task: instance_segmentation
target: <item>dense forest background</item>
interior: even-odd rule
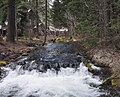
[[[107,45],[120,49],[120,11],[120,0],[60,0],[55,0],[53,7],[53,12],[55,13],[51,16],[53,16],[53,23],[56,27],[60,27],[62,25],[66,26],[72,34],[73,33],[77,33],[81,36],[85,38],[82,39],[87,40],[88,45],[90,43],[94,44],[94,43],[98,42],[103,45]]]
[[[89,47],[94,46],[99,43],[99,46],[107,46],[111,48],[119,50],[120,48],[120,0],[53,0],[48,0],[47,3],[47,21],[48,26],[52,26],[59,29],[64,28],[62,27],[67,28],[69,33],[66,35],[70,37],[71,38],[80,36],[78,37],[83,41],[85,45]],[[45,33],[45,24],[46,20],[45,13],[46,15],[45,8],[45,0],[0,0],[0,24],[2,27],[2,29],[7,29],[7,21],[8,23],[8,29],[9,27],[9,19],[10,19],[9,15],[12,15],[8,12],[11,10],[7,10],[11,7],[14,8],[13,5],[15,3],[15,15],[16,19],[12,19],[15,20],[15,26],[13,27],[14,31],[11,31],[15,34],[12,34],[9,29],[8,31],[11,33],[7,36],[11,37],[16,35],[17,32],[17,36],[28,35],[29,37],[30,33],[32,37],[35,36],[44,35]],[[38,28],[42,23],[42,27]],[[49,33],[48,31],[48,34],[56,34],[54,33]],[[10,41],[9,37],[7,41]],[[12,2],[13,4],[9,4]]]

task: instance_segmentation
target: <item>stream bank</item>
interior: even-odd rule
[[[91,62],[95,64],[95,66],[97,66],[103,68],[102,75],[102,77],[104,84],[102,88],[106,90],[109,94],[108,96],[100,96],[103,97],[120,97],[120,50],[117,50],[112,47],[106,46],[104,45],[102,46],[96,43],[97,44],[91,43],[88,45],[86,45],[84,41],[81,41],[81,45],[82,43],[83,45],[86,49],[86,50],[87,59],[90,59]]]
[[[91,59],[95,64],[99,64],[100,67],[107,67],[111,69],[113,73],[112,77],[114,77],[112,78],[116,80],[113,82],[114,87],[115,86],[119,86],[120,88],[120,67],[119,69],[120,65],[120,52],[119,51],[115,51],[111,49],[105,48],[100,48],[98,49],[93,49],[88,52],[88,54],[89,54]]]

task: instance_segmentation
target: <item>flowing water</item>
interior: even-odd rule
[[[103,94],[105,94],[99,89],[100,87],[99,86],[102,82],[98,76],[96,76],[89,72],[87,67],[85,67],[82,61],[82,57],[76,50],[74,46],[68,43],[59,43],[53,44],[51,43],[41,48],[37,51],[33,53],[29,56],[18,61],[10,64],[6,67],[1,68],[6,72],[3,79],[1,80],[0,85],[0,97],[98,97]],[[99,71],[101,69],[97,67],[96,67],[92,64],[91,64],[93,68]]]

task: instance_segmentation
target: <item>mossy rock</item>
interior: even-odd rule
[[[50,41],[54,43],[56,43],[56,38],[52,39]]]
[[[119,86],[120,88],[120,78],[119,77],[115,77],[117,78],[114,78],[111,80],[112,84],[112,86]]]
[[[103,87],[105,85],[112,85],[112,77],[108,77],[110,78],[106,78],[102,83]]]
[[[63,42],[64,42],[64,39],[60,38],[56,38],[56,43]]]
[[[74,40],[74,42],[78,40],[74,39],[72,39],[73,42]]]
[[[49,40],[54,43],[66,42],[77,41],[76,39],[72,39],[60,38],[56,38]]]
[[[18,54],[13,54],[8,57],[11,59],[15,59],[20,56],[19,52]]]
[[[84,65],[87,67],[89,72],[94,73],[94,70],[88,62],[86,58],[84,58],[83,61]]]
[[[108,78],[107,78],[103,81],[102,85],[108,85],[117,86],[120,80],[117,78],[112,76]]]
[[[2,66],[8,64],[8,62],[4,61],[0,61],[0,66]]]
[[[89,72],[93,73],[94,71],[94,70],[89,63],[85,63],[85,65],[88,69]]]
[[[54,38],[50,40],[51,42],[55,43],[64,42],[64,39],[60,38]]]

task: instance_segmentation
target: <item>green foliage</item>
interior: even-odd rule
[[[107,21],[105,24],[104,20],[104,16],[102,11],[100,14],[100,11],[103,7],[102,3],[98,0],[54,0],[52,8],[49,7],[49,4],[48,5],[48,23],[51,24],[51,23],[56,27],[61,28],[63,25],[63,27],[67,27],[72,33],[75,32],[76,32],[81,35],[81,34],[88,37],[90,36],[90,37],[98,39],[99,38],[109,37],[109,39],[112,39],[111,36],[113,37],[113,36],[115,37],[120,34],[120,0],[108,0],[106,8],[107,8]],[[16,19],[17,24],[17,28],[21,29],[23,31],[27,21],[27,13],[30,8],[32,11],[32,12],[36,13],[36,4],[35,0],[16,0],[16,15],[17,21]],[[0,0],[0,24],[3,24],[4,26],[4,23],[7,19],[7,1],[9,0]],[[43,22],[45,21],[45,0],[39,0],[38,14],[40,20]],[[108,32],[107,34],[106,34],[103,29],[104,29],[106,25]],[[49,1],[47,2],[49,3]],[[101,21],[100,19],[101,17]]]
[[[35,14],[36,8],[36,4],[35,0],[28,0],[30,1],[26,0],[16,0],[16,13],[17,23],[19,26],[18,25],[18,29],[21,24],[22,28],[24,25],[25,27],[24,22],[26,22],[26,15],[29,9],[31,9]],[[0,0],[0,24],[5,22],[7,19],[7,10],[8,4],[7,6],[8,0]],[[39,0],[39,5],[38,3],[39,7],[37,10],[38,10],[38,14],[41,20],[43,21],[46,19],[44,18],[45,12],[45,0]],[[48,14],[49,12],[48,16],[50,17],[49,8],[48,9]]]
[[[74,28],[72,31],[84,36],[88,38],[87,40],[93,41],[95,40],[99,41],[98,39],[102,40],[106,39],[108,42],[107,38],[108,39],[111,41],[113,41],[109,39],[112,39],[117,36],[120,35],[120,0],[108,0],[107,3],[105,0],[105,2],[102,0],[101,1],[97,0],[61,0],[55,0],[54,3],[52,10],[53,10],[53,21],[55,26],[57,27],[64,26],[68,28],[69,29]],[[91,42],[90,41],[90,45],[95,43]],[[102,4],[103,2],[105,3],[107,4]],[[89,44],[89,42],[85,43],[88,44]],[[107,8],[106,10],[105,12],[105,8]],[[92,38],[93,40],[90,39]]]
[[[93,20],[91,20],[97,18],[93,16],[95,16],[94,14],[92,15],[89,13],[94,13],[93,7],[90,6],[92,5],[87,5],[90,3],[91,4],[92,1],[85,2],[87,1],[85,0],[61,0],[61,3],[60,0],[55,0],[54,5],[52,11],[53,9],[53,21],[55,25],[64,26],[64,24],[68,25],[66,26],[69,27],[69,25],[68,21],[73,22],[75,22],[75,25],[74,25],[77,31],[80,30],[78,31],[85,32],[95,32],[96,30],[95,26],[96,24],[95,25],[96,20],[93,24]],[[73,20],[70,20],[72,19],[68,17],[72,17]],[[65,15],[67,14],[68,16]]]
[[[5,20],[6,22],[7,12],[7,0],[0,0],[1,4],[0,2],[0,24],[4,24]]]
[[[77,23],[77,26],[78,30],[84,33],[88,33],[95,32],[96,31],[96,27],[90,24],[90,21],[83,17],[82,19],[81,17]]]
[[[90,49],[96,47],[97,43],[99,42],[99,38],[92,38],[94,37],[91,38],[87,37],[89,38],[84,38],[86,39],[82,40],[82,43],[84,46],[85,47],[88,49]]]
[[[19,38],[23,39],[21,38],[26,39],[32,38],[27,34],[21,33],[23,34],[19,34],[18,37]]]
[[[55,0],[53,4],[52,11],[52,17],[54,26],[57,27],[66,26],[66,21],[67,23],[65,16],[64,18],[65,10],[64,8],[66,7],[62,4],[63,3],[59,1],[61,0]]]

